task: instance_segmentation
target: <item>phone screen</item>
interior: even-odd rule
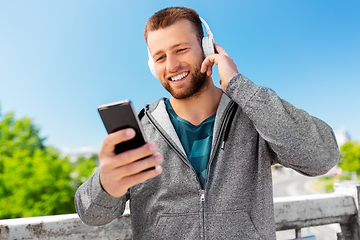
[[[106,129],[109,134],[126,128],[132,128],[136,131],[136,136],[131,140],[120,143],[115,146],[115,153],[118,154],[131,149],[137,148],[145,144],[146,140],[144,135],[141,129],[138,118],[136,114],[132,105],[131,101],[125,100],[118,102],[112,103],[99,106],[98,110]]]

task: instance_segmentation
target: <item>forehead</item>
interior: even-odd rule
[[[190,44],[194,44],[198,41],[197,37],[196,32],[191,22],[185,19],[182,19],[167,27],[163,28],[153,31],[149,32],[147,42],[149,48],[151,53],[155,54],[160,51],[165,51],[173,46],[185,43]]]

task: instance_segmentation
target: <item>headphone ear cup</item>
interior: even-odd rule
[[[204,37],[203,36],[202,42],[203,52],[204,50],[205,57],[211,54],[214,54],[215,53],[214,46],[214,39],[212,37],[208,36]]]
[[[153,59],[149,57],[148,61],[148,65],[151,72],[153,76],[157,79],[159,79],[159,78],[155,69],[154,61]]]
[[[204,19],[200,17],[199,18],[201,22],[202,22],[206,29],[206,32],[208,36],[204,36],[202,40],[202,45],[205,57],[211,54],[213,54],[215,53],[214,44],[215,43],[213,35],[208,25]]]

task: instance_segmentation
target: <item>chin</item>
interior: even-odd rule
[[[208,85],[208,81],[209,79],[206,73],[201,73],[199,68],[195,67],[194,66],[194,71],[190,71],[189,77],[187,85],[180,89],[174,89],[172,88],[170,83],[166,81],[162,82],[163,85],[166,90],[176,99],[182,100],[191,98],[195,96],[203,89]]]

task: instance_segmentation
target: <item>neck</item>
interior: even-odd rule
[[[188,121],[194,125],[198,125],[216,112],[223,92],[221,89],[216,87],[213,83],[212,78],[208,78],[208,84],[202,89],[198,92],[192,96],[186,99],[177,99],[173,98],[173,97],[169,99],[173,109],[178,116]]]

